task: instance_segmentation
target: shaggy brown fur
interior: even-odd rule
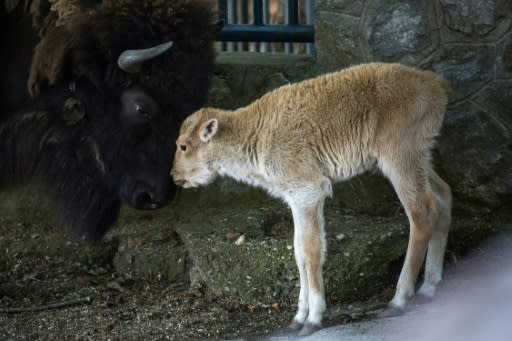
[[[0,114],[0,189],[13,183],[40,182],[61,206],[63,215],[79,233],[98,239],[116,220],[121,201],[137,209],[159,208],[173,197],[176,187],[168,176],[173,156],[163,152],[175,141],[181,121],[205,102],[214,59],[213,41],[219,28],[215,0],[2,0],[0,11],[0,64],[8,65],[0,82],[0,98],[3,104]],[[126,50],[146,49],[169,41],[173,41],[172,47],[162,54],[138,65],[136,73],[123,71],[118,65],[118,57]]]
[[[72,1],[60,0],[52,5],[45,24],[40,27],[40,33],[44,35],[34,52],[28,85],[30,94],[34,96],[38,94],[41,82],[48,81],[51,85],[60,80],[71,70],[75,77],[86,75],[90,70],[84,68],[84,62],[90,62],[91,52],[87,47],[109,50],[112,56],[94,56],[104,59],[118,56],[115,42],[111,37],[125,30],[124,36],[137,35],[146,36],[145,45],[132,48],[146,48],[170,40],[174,41],[178,44],[185,40],[188,49],[198,49],[214,40],[216,29],[211,28],[218,24],[215,18],[213,0],[192,2],[185,0],[171,2],[160,0],[147,1],[135,0],[105,0],[100,4],[85,10],[84,1],[76,0]],[[111,78],[116,78],[119,84],[127,83],[135,76],[118,73]],[[133,32],[134,27],[127,25],[134,18],[145,25],[139,28],[141,32]],[[206,21],[202,18],[211,18],[211,21]]]

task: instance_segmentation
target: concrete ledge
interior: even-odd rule
[[[268,53],[246,52],[218,52],[216,58],[216,65],[222,65],[229,64],[233,65],[268,66],[280,66],[292,65],[296,67],[308,67],[315,63],[316,58],[312,55],[281,53]]]

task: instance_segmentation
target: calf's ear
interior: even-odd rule
[[[218,130],[218,121],[216,118],[212,118],[203,123],[200,130],[200,140],[206,143],[210,141],[217,132]]]

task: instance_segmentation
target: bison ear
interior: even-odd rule
[[[211,119],[210,119],[203,124],[200,131],[200,140],[206,143],[210,141],[217,132],[218,130],[218,120],[215,118]]]
[[[34,51],[30,73],[27,85],[29,93],[34,97],[38,95],[41,83],[48,82],[49,84],[53,84],[63,78],[64,66],[67,60],[68,53],[72,48],[70,40],[64,28],[59,27],[53,31],[51,36],[43,39],[39,42]]]
[[[98,43],[96,39],[91,38],[87,32],[86,25],[78,25],[71,30],[63,26],[57,27],[48,32],[44,38],[39,42],[34,51],[29,77],[27,84],[29,93],[32,97],[36,97],[39,93],[42,85],[47,84],[51,85],[61,82],[68,82],[78,77],[85,77],[97,87],[101,85],[106,76],[106,68],[104,65],[103,55],[98,50]]]
[[[18,6],[21,1],[22,0],[5,0],[4,3],[5,9],[7,12],[8,13],[12,12]]]

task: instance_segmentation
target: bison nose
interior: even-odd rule
[[[147,210],[156,209],[162,206],[161,204],[154,201],[153,201],[151,193],[143,191],[139,191],[141,192],[136,192],[134,193],[132,201],[134,208]]]
[[[145,210],[150,210],[157,209],[163,206],[168,199],[171,195],[171,193],[163,193],[157,192],[150,186],[142,182],[137,182],[137,183],[131,194],[129,202],[130,206],[136,209]],[[169,190],[164,192],[170,192],[170,188]]]
[[[170,180],[168,176],[162,177],[166,180],[161,182],[155,181],[149,183],[141,179],[137,179],[132,177],[127,176],[122,178],[119,191],[120,198],[131,207],[135,209],[150,210],[161,208],[174,198],[177,188]]]

